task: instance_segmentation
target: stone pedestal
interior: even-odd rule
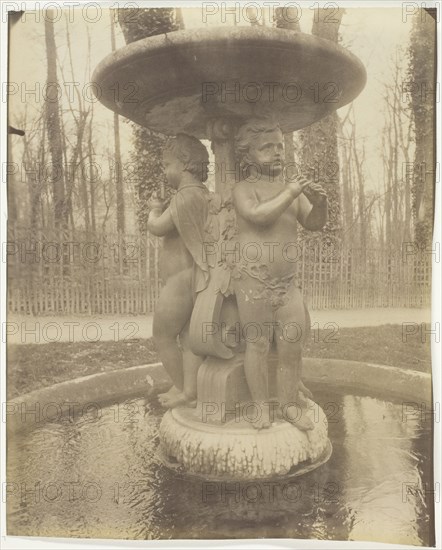
[[[221,480],[226,479],[241,480],[269,478],[306,472],[317,467],[327,461],[331,453],[331,446],[327,436],[327,419],[321,408],[311,400],[307,414],[314,423],[314,429],[307,432],[302,431],[285,421],[275,421],[269,429],[255,430],[247,420],[246,403],[241,404],[236,415],[231,415],[217,425],[207,422],[208,414],[204,423],[204,409],[177,408],[167,412],[163,418],[160,427],[161,452],[166,462],[182,471],[207,478]]]
[[[198,373],[197,386],[197,393],[198,397],[197,406],[197,415],[204,422],[211,424],[224,424],[230,419],[238,415],[238,409],[242,403],[250,402],[251,398],[244,372],[243,363],[243,354],[239,354],[228,360],[223,360],[212,357],[207,358],[200,368]]]
[[[244,372],[244,352],[237,352],[231,359],[208,357],[199,368],[197,382],[197,408],[178,407],[167,412],[163,418],[160,427],[161,453],[167,465],[183,472],[217,480],[229,479],[234,480],[258,479],[300,474],[313,469],[327,461],[331,453],[331,445],[327,437],[328,429],[327,418],[318,404],[309,399],[307,409],[298,413],[308,415],[314,426],[313,430],[303,431],[276,415],[276,402],[270,401],[262,406],[270,408],[271,428],[258,430],[251,425],[260,416],[268,411],[261,410],[251,397]],[[269,360],[269,371],[273,372],[274,360]]]

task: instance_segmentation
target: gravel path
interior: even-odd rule
[[[116,341],[136,339],[145,339],[152,336],[152,315],[140,316],[45,316],[39,317],[8,315],[8,321],[2,328],[2,336],[3,342],[7,336],[8,342],[18,344],[61,342],[108,341]],[[329,328],[326,323],[334,323],[341,327],[367,327],[388,324],[417,323],[429,323],[431,319],[430,309],[385,308],[381,309],[346,310],[332,310],[310,311],[312,326],[320,329]]]

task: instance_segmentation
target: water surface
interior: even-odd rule
[[[183,477],[163,466],[157,452],[158,443],[157,430],[163,413],[141,398],[99,409],[92,407],[36,428],[31,432],[11,436],[8,441],[8,535],[143,539],[196,538],[304,538],[375,541],[432,546],[433,503],[430,491],[432,484],[432,459],[431,416],[405,414],[402,404],[356,394],[331,393],[328,388],[312,388],[317,402],[322,406],[328,417],[333,453],[329,462],[316,470],[298,478],[262,482],[218,483]]]

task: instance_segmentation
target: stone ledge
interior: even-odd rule
[[[7,428],[12,431],[37,426],[32,420],[22,421],[21,409],[29,411],[34,410],[38,402],[41,408],[50,403],[62,404],[69,402],[77,402],[81,404],[94,403],[100,405],[139,396],[151,397],[170,388],[171,382],[160,362],[101,373],[67,381],[31,392],[7,401],[2,410],[2,420],[7,420]],[[331,384],[336,388],[357,389],[372,395],[387,399],[401,399],[431,404],[432,394],[432,379],[430,374],[388,366],[345,360],[314,358],[304,358],[304,378],[306,383]],[[48,411],[47,420],[57,416],[56,410]]]
[[[58,407],[64,405],[67,411],[67,403],[76,403],[80,407],[90,404],[102,405],[139,396],[150,397],[169,389],[172,384],[161,363],[154,363],[90,375],[59,383],[25,394],[19,397],[8,400],[2,412],[2,421],[7,420],[7,429],[12,431],[34,428],[60,415]],[[38,406],[42,420],[36,422],[32,412],[36,410]],[[28,411],[27,415],[23,416],[24,411]]]
[[[430,374],[388,366],[370,363],[336,359],[312,358],[303,358],[303,377],[305,381],[320,384],[333,384],[339,388],[356,390],[385,399],[408,400],[431,404],[432,398],[432,378]]]

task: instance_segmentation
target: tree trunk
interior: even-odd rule
[[[7,181],[7,191],[8,213],[8,221],[12,223],[17,221],[17,214],[18,216],[16,193],[17,179],[13,173],[8,176]],[[12,137],[7,136],[9,141],[7,149],[8,163],[11,167],[16,166],[13,164],[12,147]]]
[[[125,232],[125,203],[122,176],[122,166],[120,142],[119,117],[118,113],[114,113],[114,136],[115,158],[115,174],[116,196],[116,202],[117,210],[116,214],[117,220],[117,232]],[[116,51],[114,20],[113,12],[110,12],[111,26],[110,24],[111,32],[111,43],[112,51]]]
[[[94,152],[92,139],[93,131],[94,103],[91,103],[90,110],[91,114],[90,114],[88,138],[89,177],[90,208],[91,228],[94,234],[96,230],[96,215],[95,208],[96,200],[95,187],[96,183],[93,176],[93,160]],[[88,48],[88,62],[89,72],[91,69],[91,38],[89,28],[87,28]],[[113,23],[111,20],[111,25],[113,29]]]
[[[93,110],[92,110],[89,127],[88,145],[89,167],[89,176],[90,198],[91,222],[91,229],[95,234],[96,228],[96,224],[95,201],[96,203],[95,194],[95,182],[93,176],[93,171],[92,167],[93,155],[92,134],[93,120]]]
[[[63,153],[63,158],[65,170],[65,207],[70,225],[71,229],[75,231],[75,225],[73,213],[72,195],[74,182],[73,181],[73,174],[69,169],[66,140],[64,124],[62,119],[62,132],[61,130]]]
[[[343,226],[345,238],[347,243],[351,244],[353,233],[351,230],[353,223],[353,205],[351,185],[352,184],[351,153],[351,146],[342,135],[342,172],[343,194]],[[340,128],[341,134],[342,132],[342,128]]]
[[[67,226],[67,221],[65,213],[65,199],[64,180],[63,175],[64,171],[60,121],[59,112],[57,68],[56,67],[56,48],[54,32],[53,15],[49,9],[48,15],[45,19],[45,32],[47,63],[47,91],[46,108],[47,130],[48,140],[52,163],[52,187],[54,207],[54,223],[57,228],[62,228]]]
[[[435,174],[436,168],[435,145],[436,57],[436,17],[435,10],[427,10],[420,8],[413,23],[410,46],[410,62],[409,71],[410,75],[409,92],[414,118],[416,146],[414,160],[414,174],[412,190],[413,200],[413,216],[415,220],[415,239],[422,247],[431,244],[433,230]],[[433,17],[429,12],[433,11]]]
[[[366,208],[366,203],[364,187],[364,178],[362,169],[363,159],[365,155],[364,151],[362,151],[362,159],[360,159],[356,144],[355,135],[352,143],[353,147],[353,154],[358,184],[358,205],[359,227],[360,227],[359,234],[359,243],[364,259],[367,246],[367,231]]]

